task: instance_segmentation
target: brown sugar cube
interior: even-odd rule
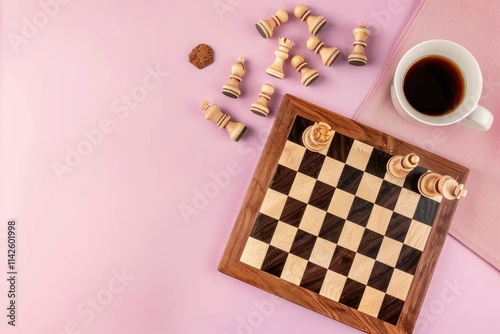
[[[193,48],[189,55],[189,62],[199,69],[203,69],[213,63],[214,55],[213,48],[206,44],[200,44]]]

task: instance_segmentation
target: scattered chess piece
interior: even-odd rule
[[[349,55],[348,59],[348,63],[352,65],[359,66],[364,66],[367,62],[367,58],[365,54],[366,40],[370,35],[370,31],[366,27],[365,23],[361,23],[358,28],[353,29],[353,34],[356,40],[353,42],[354,48],[353,52]]]
[[[336,47],[325,47],[323,42],[320,41],[318,37],[312,35],[307,41],[306,45],[308,49],[313,51],[317,54],[319,53],[321,57],[323,64],[327,66],[331,66],[338,56],[339,56],[340,52]]]
[[[276,57],[274,63],[266,69],[266,73],[279,79],[283,79],[284,75],[283,68],[284,62],[289,56],[289,52],[295,44],[292,40],[284,37],[279,37],[279,48],[275,52]]]
[[[312,16],[310,11],[304,4],[299,4],[294,10],[294,16],[298,18],[302,21],[307,23],[309,34],[310,32],[313,36],[317,35],[327,22],[323,16]]]
[[[308,87],[311,84],[319,77],[319,73],[315,70],[307,67],[308,63],[305,60],[301,55],[296,55],[292,58],[291,62],[292,66],[297,69],[298,72],[301,73],[301,82],[304,86]]]
[[[312,151],[317,152],[324,148],[332,139],[334,133],[331,127],[327,124],[323,122],[319,122],[307,128],[303,131],[302,139],[304,146],[308,149]]]
[[[231,73],[229,82],[222,87],[222,93],[227,96],[231,98],[239,98],[241,94],[240,87],[239,89],[239,84],[246,72],[244,64],[245,61],[244,58],[239,58],[236,63],[232,65],[231,69]]]
[[[401,178],[405,177],[419,164],[420,158],[412,153],[405,156],[399,155],[394,156],[388,161],[387,166],[387,173],[392,176],[397,178]]]
[[[225,128],[229,134],[230,138],[234,141],[239,141],[246,131],[247,127],[243,123],[230,121],[231,116],[224,114],[216,104],[211,105],[206,100],[201,104],[200,109],[205,111],[205,119],[213,121],[221,129]]]
[[[273,36],[273,31],[275,27],[287,22],[289,18],[288,14],[284,9],[280,9],[268,20],[262,20],[262,19],[257,22],[256,27],[258,31],[263,38],[269,38]]]
[[[446,175],[441,175],[437,173],[433,172],[427,172],[420,177],[418,183],[418,188],[421,194],[430,197],[442,196],[449,200],[459,199],[467,196],[467,190],[465,189],[463,184],[459,184],[453,177]]]
[[[266,117],[269,113],[268,102],[271,98],[271,97],[274,93],[274,88],[272,85],[268,84],[264,84],[261,88],[261,92],[259,95],[259,99],[251,105],[251,111],[256,114],[260,116]]]

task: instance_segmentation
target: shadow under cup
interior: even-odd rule
[[[417,45],[408,51],[403,57],[399,63],[394,76],[392,91],[394,103],[397,110],[403,117],[412,119],[426,124],[442,126],[456,123],[467,117],[477,105],[481,95],[482,87],[482,78],[481,71],[477,62],[470,52],[456,43],[444,40],[432,40]]]

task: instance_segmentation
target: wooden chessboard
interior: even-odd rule
[[[422,196],[417,189],[418,178],[428,170],[449,175],[462,183],[467,179],[468,169],[390,136],[292,96],[286,95],[282,103],[219,266],[220,271],[317,312],[369,333],[411,333],[414,327],[458,202]],[[306,149],[302,142],[302,131],[316,122],[326,122],[335,131],[332,141],[322,151],[314,152]],[[415,152],[421,159],[419,165],[405,178],[394,178],[386,173],[386,162],[394,155],[404,155]]]

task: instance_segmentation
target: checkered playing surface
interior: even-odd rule
[[[386,175],[386,164],[391,155],[336,132],[331,144],[320,152],[311,152],[302,145],[301,134],[312,122],[304,118],[297,116],[253,227],[242,254],[240,261],[337,302],[394,325],[398,320],[412,282],[416,268],[432,227],[440,202],[420,195],[416,185],[418,177],[427,171],[419,166],[404,179],[396,179]]]

